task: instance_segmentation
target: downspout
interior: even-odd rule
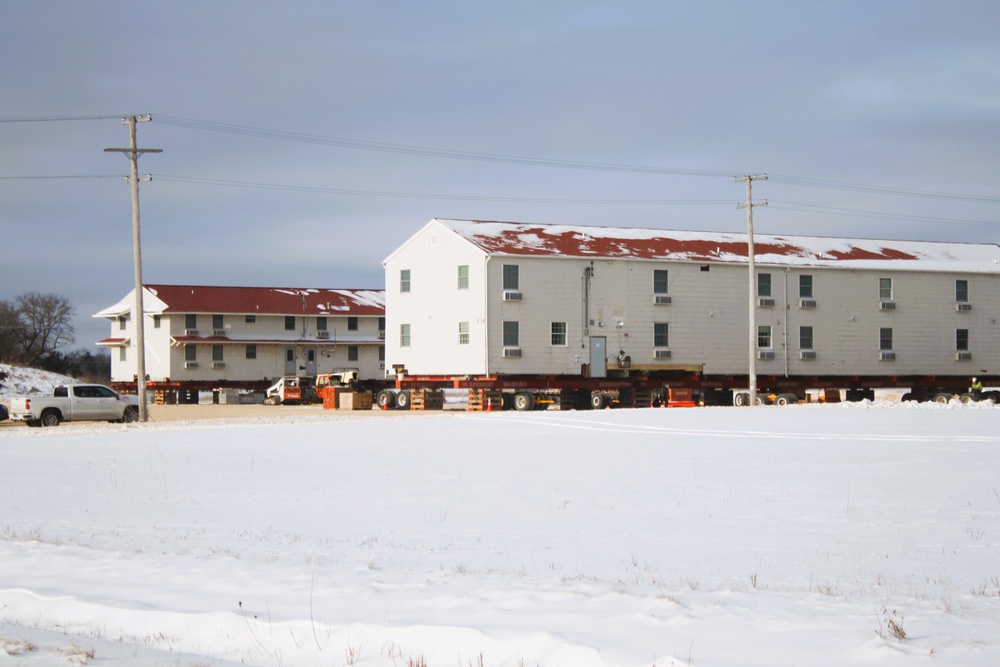
[[[485,285],[484,294],[484,332],[485,332],[483,349],[484,357],[484,375],[490,376],[490,353],[490,328],[489,305],[490,301],[489,274],[489,263],[492,255],[486,254],[484,264],[484,281]]]
[[[585,337],[589,337],[589,322],[590,292],[590,282],[594,272],[592,261],[591,265],[584,270],[583,279],[583,333]]]
[[[790,268],[786,267],[783,278],[784,282],[783,287],[784,309],[783,341],[784,353],[784,374],[786,378],[789,376],[789,361],[788,338],[789,319],[790,313],[788,294],[788,277]]]

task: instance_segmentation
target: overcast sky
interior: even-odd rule
[[[511,1],[331,2],[177,1],[158,3],[52,1],[0,3],[0,147],[0,300],[30,291],[65,295],[76,305],[78,347],[110,335],[108,323],[89,316],[123,298],[133,286],[131,208],[127,158],[103,149],[129,145],[121,116],[152,114],[152,122],[138,125],[139,146],[164,150],[140,159],[141,189],[144,282],[149,283],[313,287],[383,287],[382,260],[432,217],[745,232],[744,187],[732,177],[768,173],[769,180],[755,184],[755,232],[996,243],[1000,211],[1000,4],[994,0],[908,1]]]

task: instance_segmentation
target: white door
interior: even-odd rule
[[[607,342],[606,337],[598,337],[592,336],[590,339],[590,377],[595,377],[602,378],[607,377],[607,357],[606,350]]]
[[[296,369],[295,352],[294,348],[286,348],[285,353],[285,367],[284,374],[292,376],[296,375]]]
[[[317,366],[316,349],[306,349],[306,371],[305,375],[311,377],[315,376],[317,373]]]

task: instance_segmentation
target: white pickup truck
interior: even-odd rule
[[[10,402],[10,418],[14,421],[23,421],[29,426],[56,426],[63,421],[97,420],[115,422],[132,422],[139,419],[138,400],[136,396],[119,394],[106,386],[86,384],[55,387],[51,397],[13,397]]]

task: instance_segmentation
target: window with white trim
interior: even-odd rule
[[[653,334],[653,343],[656,348],[669,348],[669,324],[665,322],[655,322],[653,325],[654,329]]]
[[[504,264],[502,269],[503,273],[503,289],[516,291],[520,289],[519,284],[519,265],[515,264]]]
[[[458,322],[458,339],[459,345],[468,345],[470,342],[470,337],[469,322]]]
[[[771,325],[758,325],[757,344],[758,348],[763,349],[772,349],[772,329]]]
[[[409,347],[411,340],[411,327],[409,323],[405,324],[400,324],[400,347]]]
[[[550,327],[550,342],[551,346],[565,347],[568,343],[567,338],[567,322],[551,322]]]
[[[502,338],[502,343],[504,347],[519,347],[519,321],[503,321]]]
[[[469,288],[469,265],[460,265],[458,268],[458,284],[457,286],[459,290],[464,290]]]

